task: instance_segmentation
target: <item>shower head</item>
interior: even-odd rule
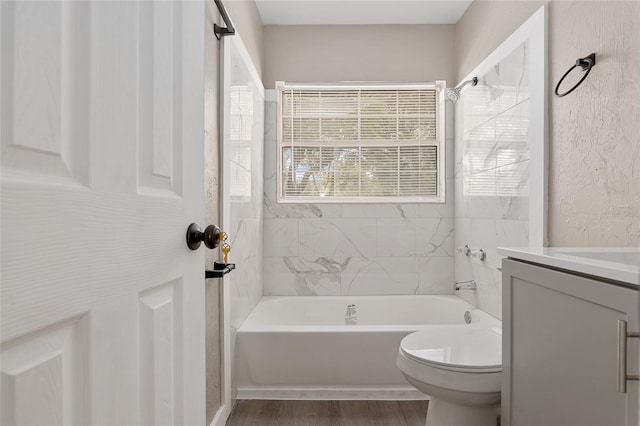
[[[456,88],[447,88],[446,91],[446,96],[450,101],[454,103],[459,99],[460,95],[460,90]]]
[[[478,81],[478,77],[473,77],[473,79],[464,82],[455,88],[446,88],[445,93],[446,97],[452,102],[454,103],[459,100],[461,91],[466,85],[471,84],[473,86],[477,85]]]

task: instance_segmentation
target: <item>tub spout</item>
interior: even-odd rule
[[[470,280],[466,281],[456,282],[455,285],[454,289],[455,291],[462,290],[475,290],[477,289],[477,285],[475,281],[476,280]]]

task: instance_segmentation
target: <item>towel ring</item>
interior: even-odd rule
[[[556,96],[563,97],[569,94],[575,90],[586,78],[590,72],[593,66],[596,64],[595,53],[593,53],[588,56],[584,58],[577,59],[575,64],[564,74],[556,86],[555,91]],[[577,67],[581,67],[584,72],[584,74],[580,80],[570,89],[563,93],[559,93],[560,86],[565,78]]]

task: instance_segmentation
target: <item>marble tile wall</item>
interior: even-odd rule
[[[391,294],[453,294],[454,217],[453,200],[453,119],[446,133],[446,204],[285,204],[276,202],[276,92],[268,89],[265,93],[264,232],[263,248],[264,256],[264,295],[368,295]],[[451,107],[447,117],[452,117]]]
[[[487,253],[485,262],[456,252],[454,264],[455,281],[475,280],[478,286],[477,291],[457,291],[458,295],[498,318],[501,318],[501,299],[502,289],[500,267],[502,258],[495,253],[498,246],[528,246],[529,181],[528,176],[529,158],[528,135],[529,120],[528,47],[525,43],[509,55],[484,76],[478,76],[480,81],[476,87],[467,86],[456,105],[455,120],[455,233],[454,244],[456,248],[469,244],[472,250],[485,249]]]
[[[248,59],[248,55],[237,40],[229,42],[230,56],[230,87],[225,88],[225,93],[229,93],[229,121],[225,123],[228,129],[225,139],[225,148],[228,152],[224,166],[228,168],[228,190],[229,212],[229,228],[224,230],[228,233],[231,249],[228,260],[238,266],[229,276],[231,327],[236,330],[263,295],[262,270],[263,201],[264,183],[263,178],[264,96],[262,84]]]

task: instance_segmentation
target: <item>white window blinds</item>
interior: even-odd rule
[[[278,154],[279,158],[279,200],[284,201],[424,201],[442,201],[441,172],[443,139],[439,116],[438,89],[435,85],[415,86],[370,86],[341,88],[293,87],[279,84]]]

